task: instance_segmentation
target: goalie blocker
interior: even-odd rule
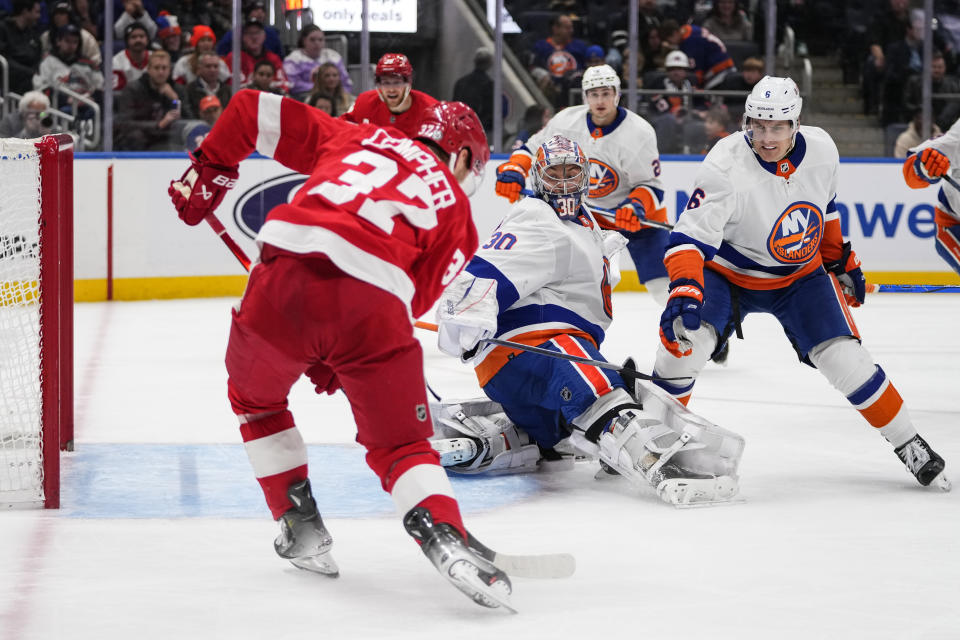
[[[602,397],[586,412],[573,421],[571,437],[556,448],[599,459],[604,465],[639,486],[651,486],[662,500],[677,506],[728,501],[738,493],[738,467],[744,445],[743,438],[696,415],[659,388],[642,380],[636,380],[635,399],[620,388]],[[440,455],[442,465],[450,472],[464,474],[488,473],[495,474],[569,470],[573,465],[573,455],[552,449],[541,450],[528,434],[510,421],[499,404],[485,398],[431,405],[435,430],[430,444]]]

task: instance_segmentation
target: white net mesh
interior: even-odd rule
[[[0,139],[0,504],[12,505],[43,501],[43,431],[41,427],[40,296],[40,173],[39,156],[33,141]]]

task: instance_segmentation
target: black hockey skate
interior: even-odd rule
[[[408,512],[403,519],[404,527],[411,536],[420,543],[422,551],[442,575],[458,589],[479,605],[492,608],[501,606],[516,614],[509,602],[512,587],[508,576],[491,563],[470,550],[456,529],[445,523],[434,524],[430,512],[422,507],[416,507]]]
[[[333,542],[330,534],[323,523],[311,491],[309,479],[291,486],[288,490],[288,496],[295,507],[282,515],[279,519],[281,531],[274,543],[277,554],[289,560],[294,566],[335,578],[339,576],[339,569],[330,552]]]
[[[945,491],[949,491],[951,487],[949,479],[943,474],[945,463],[942,457],[937,454],[922,437],[918,434],[905,444],[895,449],[896,454],[921,485],[928,486],[936,480],[939,487]]]

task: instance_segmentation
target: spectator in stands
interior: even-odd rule
[[[270,60],[263,59],[256,62],[250,82],[244,87],[256,90],[281,95],[285,95],[283,88],[279,83],[275,82],[276,74],[277,69]]]
[[[585,68],[606,64],[606,53],[602,47],[598,45],[592,45],[586,48]]]
[[[909,9],[909,0],[889,0],[889,5],[886,10],[876,15],[867,30],[866,38],[868,49],[868,55],[863,68],[863,94],[865,114],[877,113],[880,103],[881,92],[886,66],[886,48],[895,42],[903,40],[910,26]]]
[[[204,98],[211,96],[217,97],[220,106],[227,106],[232,93],[230,86],[222,80],[220,66],[223,62],[212,50],[200,55],[196,78],[185,86],[184,112],[186,118],[197,118],[201,116],[202,109],[201,105]]]
[[[100,25],[103,19],[102,12],[97,12],[92,9],[90,5],[90,0],[73,0],[73,9],[76,19],[77,24],[83,29],[94,37],[99,43]]]
[[[317,106],[311,101],[311,97],[317,94],[322,94],[330,97],[332,101],[332,115],[338,116],[349,111],[355,101],[355,97],[346,91],[341,80],[340,69],[334,64],[329,62],[322,64],[314,70],[314,82],[313,89],[307,99],[306,103]]]
[[[891,43],[887,48],[885,54],[885,67],[880,114],[881,124],[885,126],[889,124],[908,121],[905,92],[908,79],[913,75],[920,74],[923,68],[923,59],[922,55],[924,20],[922,11],[918,10],[912,13],[911,23],[903,39]]]
[[[204,24],[211,27],[218,38],[229,36],[231,40],[231,47],[226,47],[227,51],[232,50],[232,21],[233,11],[232,0],[213,0],[209,6],[209,22]],[[217,53],[223,56],[218,49]]]
[[[680,25],[674,20],[666,20],[661,25],[659,32],[661,39],[667,44],[682,51],[694,63],[692,69],[696,79],[696,86],[707,89],[713,88],[722,83],[727,73],[736,70],[733,61],[725,49],[723,43],[709,33],[705,34],[700,27],[693,25]]]
[[[173,62],[176,63],[181,56],[183,45],[182,33],[177,16],[169,13],[165,11],[161,11],[157,18],[156,22],[158,29],[156,43],[159,47],[169,53]]]
[[[216,121],[222,113],[223,107],[218,98],[214,95],[208,95],[202,98],[198,106],[200,122],[195,121],[189,124],[185,135],[186,149],[191,152],[196,149],[211,130]]]
[[[581,40],[573,38],[573,23],[570,16],[560,14],[550,21],[551,36],[535,43],[532,50],[534,65],[547,70],[558,90],[557,94],[560,104],[567,104],[569,89],[573,80],[577,79],[585,67],[585,56],[587,44]]]
[[[742,71],[729,73],[717,88],[726,91],[740,91],[749,93],[760,79],[765,75],[765,64],[761,58],[751,57],[745,60],[742,66]],[[731,122],[738,127],[742,118],[745,102],[744,97],[731,97],[723,98],[722,103],[726,104]]]
[[[20,100],[17,110],[12,112],[0,122],[0,138],[9,137],[21,137],[18,133],[26,127],[26,114],[42,114],[50,109],[50,100],[43,92],[32,90],[24,93]],[[36,118],[36,122],[46,119],[45,117]]]
[[[211,24],[213,24],[213,16],[212,9],[214,4],[214,0],[177,0],[175,11],[178,17],[179,24],[185,37],[189,40],[193,35],[197,26],[202,26],[209,29]]]
[[[113,81],[113,89],[115,93],[121,91],[141,77],[146,69],[149,61],[148,48],[150,40],[149,34],[145,26],[136,21],[127,25],[124,34],[125,49],[121,50],[113,57],[112,66],[114,76]]]
[[[710,151],[719,140],[730,134],[730,117],[725,107],[721,106],[714,106],[709,109],[704,118],[704,131],[706,138],[705,144],[699,153],[704,155]]]
[[[36,27],[41,17],[41,6],[39,0],[13,0],[11,15],[0,24],[0,55],[5,57],[9,67],[9,90],[22,95],[32,89],[32,79],[42,59],[42,50],[40,34]]]
[[[307,104],[316,108],[332,116],[336,116],[337,115],[334,109],[333,98],[329,94],[322,92],[311,92],[306,101]]]
[[[662,64],[661,45],[658,29],[665,18],[662,12],[658,7],[656,0],[637,0],[639,18],[638,31],[639,54],[641,59],[638,65],[641,73],[659,68]],[[628,40],[629,34],[628,11],[622,11],[619,20],[613,22],[611,28],[611,49],[608,53],[607,63],[619,71],[626,65]],[[611,63],[611,55],[615,63]]]
[[[662,153],[688,153],[692,151],[698,152],[704,145],[705,136],[703,120],[706,114],[708,106],[702,96],[695,97],[691,95],[695,88],[688,78],[690,61],[682,51],[676,50],[668,54],[665,63],[667,75],[658,79],[647,89],[661,89],[667,92],[687,92],[688,95],[655,94],[650,97],[649,120],[657,133],[658,147]]]
[[[893,152],[893,157],[900,158],[906,158],[908,150],[920,144],[926,140],[921,134],[922,122],[922,109],[916,107],[912,114],[911,120],[907,128],[896,139]],[[931,138],[937,137],[942,135],[942,131],[935,121],[931,128]]]
[[[179,84],[188,85],[197,78],[200,58],[204,53],[214,53],[214,47],[216,40],[214,33],[211,28],[204,25],[196,25],[191,35],[190,44],[193,50],[188,54],[181,56],[174,66],[173,75],[173,80]],[[218,63],[218,81],[223,82],[230,80],[231,72],[221,58],[217,57]]]
[[[724,42],[731,41],[748,41],[753,39],[753,25],[743,10],[737,6],[736,0],[715,0],[713,7],[703,22],[702,27]]]
[[[946,73],[947,69],[945,57],[941,52],[934,50],[931,57],[931,94],[960,93],[960,81],[957,77]],[[960,102],[955,99],[933,98],[931,102],[931,107],[934,123],[939,126],[939,130],[948,130],[960,115]],[[912,112],[922,104],[922,76],[918,74],[910,77],[907,82],[906,93],[906,106],[908,112]],[[920,144],[921,140],[912,145]]]
[[[41,35],[41,44],[44,54],[48,54],[52,50],[51,37],[61,27],[70,23],[80,26],[79,21],[74,14],[69,0],[58,0],[50,7],[50,28]],[[80,30],[81,41],[79,55],[83,59],[88,60],[94,67],[99,69],[102,63],[102,56],[99,45],[95,37],[85,30]]]
[[[141,77],[127,86],[121,93],[117,102],[114,136],[117,150],[172,150],[181,148],[180,129],[175,125],[181,119],[182,89],[170,80],[171,66],[169,54],[164,51],[155,51],[150,54],[146,71]]]
[[[104,77],[92,62],[81,57],[79,50],[81,42],[81,30],[76,24],[69,22],[57,29],[52,41],[52,50],[41,63],[37,73],[32,80],[35,90],[42,90],[64,86],[76,93],[101,103],[104,84]],[[93,115],[88,105],[84,107],[74,103],[74,98],[60,93],[60,102],[56,105],[58,109],[85,118]]]
[[[482,47],[475,51],[473,62],[474,66],[471,72],[459,78],[454,84],[452,100],[466,103],[475,111],[489,139],[493,128],[493,81],[488,74],[488,70],[493,66],[493,54],[489,49]]]
[[[275,70],[271,84],[271,91],[276,90],[281,94],[286,94],[289,85],[283,69],[283,62],[281,58],[264,46],[266,35],[263,23],[255,17],[248,17],[244,24],[241,39],[241,81],[244,86],[252,84],[254,71],[258,63],[266,61],[270,63]],[[229,70],[232,66],[232,52],[225,57],[224,61]]]
[[[340,81],[348,91],[352,91],[352,84],[340,54],[332,49],[325,47],[326,40],[323,30],[317,25],[309,24],[302,29],[297,44],[297,48],[286,57],[283,62],[283,69],[286,76],[291,85],[290,90],[291,96],[299,100],[304,100],[313,88],[312,72],[320,65],[326,63],[333,63],[340,73]]]
[[[511,144],[506,146],[512,150],[517,150],[533,135],[542,129],[547,123],[553,115],[552,109],[543,106],[539,104],[534,104],[527,107],[524,113],[523,119],[520,124],[520,128]]]
[[[140,24],[146,31],[148,38],[148,43],[153,40],[157,33],[157,26],[150,14],[144,8],[142,0],[123,0],[124,11],[119,15],[114,24],[114,32],[116,38],[125,38],[129,26],[135,23]]]
[[[282,60],[285,54],[277,29],[267,22],[266,5],[264,0],[253,0],[244,4],[243,13],[245,21],[254,20],[259,21],[264,29],[264,47]],[[232,52],[232,44],[233,34],[232,30],[226,30],[217,44],[217,52],[222,56],[226,56]],[[226,2],[229,10],[231,0],[220,0]]]

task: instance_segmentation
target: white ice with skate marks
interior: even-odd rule
[[[955,639],[960,628],[960,551],[960,493],[920,488],[885,443],[816,371],[798,363],[779,327],[769,318],[750,317],[744,324],[747,341],[734,341],[728,368],[706,367],[690,408],[747,438],[740,472],[740,506],[679,511],[620,482],[596,482],[590,466],[540,480],[542,492],[517,503],[467,515],[467,525],[487,545],[505,553],[574,552],[578,571],[566,580],[514,579],[512,603],[521,613],[512,617],[474,605],[443,580],[404,533],[399,517],[327,518],[342,576],[334,581],[295,569],[272,553],[277,527],[264,512],[263,518],[70,518],[49,512],[0,513],[0,635],[4,640],[95,639],[326,637],[422,639],[426,634],[462,638],[580,638],[607,637],[734,638]],[[239,436],[225,396],[223,361],[231,300],[78,305],[77,310],[77,447],[90,443],[237,443]],[[867,346],[903,395],[920,430],[955,475],[960,467],[960,409],[956,400],[960,370],[960,296],[882,294],[854,312]],[[652,363],[659,312],[645,294],[615,295],[615,319],[603,351],[614,362],[633,354],[643,368]],[[352,418],[342,396],[316,398],[304,383],[293,394],[291,405],[309,443],[353,443]],[[433,336],[424,332],[428,376],[438,393],[463,397],[477,393],[470,370],[433,349]],[[145,477],[127,490],[147,501],[178,489]],[[237,478],[237,487],[254,481],[248,476]]]

